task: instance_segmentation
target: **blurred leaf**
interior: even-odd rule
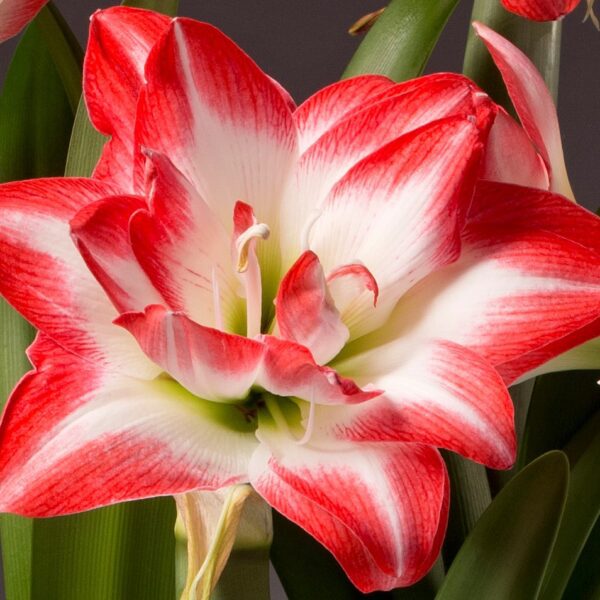
[[[561,33],[561,21],[540,23],[521,18],[505,10],[499,1],[475,0],[471,21],[479,21],[487,25],[520,48],[534,63],[544,78],[555,100],[558,92]],[[471,27],[469,32],[463,72],[477,83],[497,102],[514,113],[502,79],[482,41],[477,37]]]
[[[385,75],[396,81],[402,81],[413,78],[421,74],[438,39],[459,0],[392,0],[365,37],[343,74],[343,78],[369,73],[375,73]]]
[[[564,600],[596,600],[600,599],[600,569],[598,569],[598,558],[600,555],[600,518],[596,523],[582,552],[576,565],[564,595]]]
[[[600,513],[600,480],[598,476],[598,467],[600,463],[600,410],[573,439],[566,449],[572,464],[570,485],[565,509],[555,545],[549,560],[540,595],[542,600],[561,600],[573,570]]]
[[[489,484],[485,467],[450,452],[442,451],[447,466],[451,484],[451,497],[448,527],[443,547],[443,553],[444,561],[447,567],[451,565],[467,537],[492,500]]]
[[[479,520],[457,556],[436,599],[440,600],[489,599],[531,600],[537,597],[549,556],[555,541],[567,494],[569,479],[568,461],[562,452],[554,451],[539,458],[514,477],[498,495]]]
[[[52,23],[54,18],[50,8],[45,8],[28,27],[18,45],[7,73],[0,98],[0,182],[63,174],[73,119],[73,112],[43,31],[42,23]],[[10,600],[30,600],[30,583],[33,521],[13,515],[1,515],[0,521],[5,589]],[[31,368],[24,352],[33,339],[34,329],[0,298],[0,405],[3,406],[11,390],[20,377]],[[56,32],[56,43],[60,44],[65,38],[61,30]]]
[[[537,378],[534,387],[522,442],[519,450],[518,469],[522,467],[538,456],[549,450],[563,447],[598,409],[600,392],[597,381],[600,377],[600,371],[578,371],[547,374]]]
[[[275,511],[273,513],[274,537],[270,554],[273,565],[289,598],[296,600],[315,600],[315,598],[329,598],[337,600],[352,600],[363,597],[350,582],[335,559],[323,546],[299,527]]]
[[[125,0],[122,5],[137,8],[141,8],[163,13],[170,16],[175,16],[177,13],[179,0]]]
[[[53,2],[49,2],[39,14],[35,21],[37,27],[42,35],[48,51],[61,81],[73,113],[76,111],[82,90],[82,73],[83,51],[77,40]]]

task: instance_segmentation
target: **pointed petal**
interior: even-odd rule
[[[266,347],[263,364],[257,379],[257,383],[273,394],[284,396],[294,396],[318,404],[346,404],[363,402],[379,395],[381,391],[372,389],[362,389],[349,379],[342,377],[330,368],[317,365],[308,349],[291,341],[279,339],[271,336],[263,336],[263,342]]]
[[[548,172],[543,160],[534,147],[531,141],[525,132],[500,106],[487,141],[481,179],[515,184],[547,190],[549,186]]]
[[[229,226],[235,202],[239,199],[252,205],[260,222],[274,223],[282,188],[297,151],[296,131],[289,106],[279,89],[266,74],[226,36],[210,25],[179,17],[173,21],[167,32],[154,47],[146,65],[146,92],[138,110],[137,138],[141,145],[169,156],[174,164],[194,186],[219,217],[224,225]]]
[[[356,587],[365,592],[411,585],[427,572],[438,555],[446,526],[448,505],[448,481],[443,461],[436,449],[417,444],[351,445],[336,451],[323,452],[311,447],[298,445],[279,436],[269,436],[252,457],[250,468],[250,480],[254,488],[277,510],[300,526],[331,551]]]
[[[305,249],[299,225],[309,223],[312,215],[319,213],[328,194],[336,183],[357,163],[399,137],[436,120],[456,115],[465,117],[475,115],[475,109],[472,97],[472,84],[464,77],[452,77],[428,78],[423,82],[411,85],[401,84],[388,89],[377,102],[371,102],[362,110],[355,110],[328,130],[310,147],[303,153],[297,166],[293,185],[284,197],[281,213],[285,260],[289,264]]]
[[[125,328],[136,338],[142,349],[150,358],[192,393],[202,398],[210,400],[239,399],[244,398],[256,378],[264,353],[263,343],[243,337],[229,334],[197,324],[184,315],[167,311],[161,306],[154,305],[146,308],[143,313],[127,313],[120,316],[115,323]]]
[[[384,76],[368,74],[336,82],[318,91],[298,107],[294,114],[294,120],[298,129],[301,152],[311,145],[325,132],[350,113],[363,107],[375,97],[394,86],[393,81]]]
[[[542,77],[528,57],[512,44],[492,30],[481,23],[474,23],[474,28],[486,45],[502,76],[510,96],[524,128],[544,160],[549,170],[551,190],[562,194],[572,199],[573,195],[566,172],[557,113],[552,97]]]
[[[341,320],[340,315],[328,292],[326,280],[317,256],[310,251],[303,254],[287,273],[281,283],[276,301],[276,310],[277,324],[282,337],[295,341],[307,347],[311,352],[316,362],[320,364],[325,364],[342,349],[349,336],[348,330]]]
[[[379,302],[375,311],[368,293],[363,295],[351,314],[344,315],[352,337],[358,337],[384,322],[395,303],[405,291],[430,272],[457,259],[460,247],[459,232],[464,214],[470,201],[481,148],[479,131],[469,120],[451,118],[432,123],[389,144],[356,165],[333,189],[311,231],[308,242],[310,247],[319,257],[326,272],[342,265],[359,261],[369,269],[379,286]]]
[[[456,263],[433,274],[403,297],[386,327],[368,340],[362,340],[363,347],[393,339],[401,339],[409,346],[434,337],[442,337],[471,348],[501,370],[513,363],[507,371],[507,383],[536,366],[529,360],[537,350],[546,349],[539,360],[547,360],[568,349],[561,341],[584,342],[575,332],[583,329],[591,338],[599,335],[596,328],[587,329],[588,325],[597,320],[600,309],[600,218],[560,196],[534,189],[482,181],[478,186],[464,234],[461,258]],[[519,367],[520,357],[527,358]]]
[[[69,178],[35,180],[11,183],[0,186],[0,293],[37,328],[74,353],[95,362],[112,364],[119,370],[140,377],[152,377],[157,374],[155,366],[148,361],[130,336],[113,325],[112,321],[118,314],[100,286],[89,271],[70,236],[69,223],[76,213],[87,205],[115,193],[115,189],[109,185],[91,180]]]
[[[401,344],[390,344],[359,355],[338,367],[345,373],[351,373],[360,381],[370,381],[385,392],[379,397],[360,406],[339,408],[319,407],[315,420],[329,436],[354,441],[401,441],[416,442],[444,448],[495,469],[509,468],[514,462],[516,450],[512,401],[500,375],[493,367],[473,351],[445,340],[426,342],[420,346],[401,349]]]
[[[137,259],[153,284],[165,299],[172,310],[184,312],[196,322],[209,326],[220,327],[218,314],[221,307],[226,329],[234,329],[235,322],[243,321],[241,302],[236,293],[238,283],[233,273],[230,243],[230,237],[211,209],[193,187],[165,156],[150,152],[148,156],[148,180],[146,185],[150,199],[150,210],[141,210],[133,215],[130,222],[131,244]]]
[[[248,458],[256,446],[255,436],[236,409],[194,398],[173,382],[162,380],[147,381],[116,375],[71,355],[42,335],[29,352],[36,369],[22,379],[7,405],[0,430],[0,511],[42,517],[82,511],[127,500],[180,493],[197,489],[214,489],[246,480]]]
[[[143,310],[145,306],[164,302],[162,297],[152,284],[140,266],[133,252],[129,238],[129,222],[132,214],[147,207],[143,199],[133,196],[114,196],[93,203],[81,209],[70,222],[72,236],[88,267],[102,286],[119,312]]]
[[[523,17],[537,21],[547,21],[556,20],[573,11],[581,0],[502,0],[503,6],[508,10]]]
[[[0,4],[0,43],[20,32],[28,22],[32,20],[35,16],[47,2],[49,0],[3,0]]]
[[[144,66],[151,47],[166,30],[171,20],[167,17],[151,11],[122,7],[113,7],[95,13],[91,18],[90,35],[84,65],[84,94],[91,121],[100,132],[112,138],[105,146],[101,159],[94,172],[95,177],[108,180],[119,185],[125,191],[134,191],[133,171],[135,118],[139,94],[144,81]]]

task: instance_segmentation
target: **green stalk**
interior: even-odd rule
[[[479,21],[487,25],[519,47],[534,63],[544,78],[555,100],[558,92],[561,35],[561,22],[538,23],[521,18],[506,11],[497,0],[475,0],[472,15],[472,21]],[[512,107],[500,75],[482,41],[478,39],[473,30],[470,29],[463,69],[464,73],[482,87],[497,102],[508,109]]]
[[[343,74],[342,79],[366,73],[375,73],[384,75],[396,81],[402,81],[413,78],[421,74],[438,39],[450,16],[457,5],[459,0],[392,0],[382,15],[365,37]]]
[[[270,596],[269,571],[269,547],[233,550],[229,558],[226,566],[219,579],[217,586],[211,596],[211,600],[269,600]]]

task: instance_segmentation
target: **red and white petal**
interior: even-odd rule
[[[500,71],[506,87],[524,128],[544,160],[549,170],[550,180],[550,189],[573,199],[573,193],[570,186],[566,170],[557,113],[552,97],[542,77],[535,66],[525,54],[503,37],[481,23],[474,23],[474,28],[486,45],[496,65]]]
[[[385,345],[356,356],[337,367],[345,374],[351,374],[358,381],[368,381],[384,391],[381,396],[361,405],[352,407],[319,407],[314,420],[318,424],[316,433],[337,439],[361,442],[379,442],[396,441],[415,442],[445,448],[475,461],[497,469],[509,468],[514,461],[516,449],[512,403],[506,387],[497,371],[486,361],[473,351],[446,340],[435,340],[415,346],[403,345],[402,341]]]
[[[285,195],[281,209],[282,244],[285,264],[290,264],[305,249],[301,224],[308,228],[313,215],[318,214],[333,186],[360,161],[401,136],[438,119],[456,115],[466,116],[474,115],[475,109],[472,98],[472,85],[465,77],[451,77],[429,78],[424,82],[398,85],[387,89],[378,102],[370,103],[362,110],[356,110],[327,131],[309,148],[302,154],[292,181]]]
[[[381,391],[373,388],[361,389],[351,380],[341,376],[332,369],[318,365],[307,348],[291,341],[268,336],[263,336],[262,340],[266,348],[262,366],[257,378],[256,383],[272,393],[280,396],[290,396],[297,397],[316,404],[352,404],[366,401],[381,394]]]
[[[144,312],[122,314],[115,322],[133,335],[142,349],[151,359],[188,390],[199,397],[210,400],[223,400],[244,398],[257,377],[265,350],[261,342],[199,325],[182,314],[170,312],[161,306],[154,305],[146,308]]]
[[[385,343],[386,339],[400,338],[409,346],[434,337],[441,337],[471,348],[497,367],[512,363],[508,382],[537,366],[530,361],[531,353],[547,348],[540,360],[546,361],[568,349],[560,341],[596,321],[600,310],[600,218],[560,196],[539,190],[483,181],[478,187],[464,235],[461,258],[455,263],[431,275],[402,298],[385,328],[373,334],[372,339],[361,341],[363,345]],[[588,332],[590,338],[599,333],[592,328]],[[576,336],[573,345],[586,341]],[[518,360],[529,355],[520,367]]]
[[[152,46],[166,30],[170,21],[168,17],[151,11],[122,7],[114,7],[94,13],[91,20],[89,41],[84,64],[84,94],[91,121],[100,132],[111,137],[94,172],[95,177],[115,182],[125,191],[134,191],[133,173],[135,118],[139,94],[144,81],[144,65]]]
[[[534,147],[530,139],[522,128],[499,106],[498,111],[487,141],[481,176],[482,179],[515,184],[547,190],[549,186],[548,171],[543,160]]]
[[[225,226],[229,226],[235,202],[241,200],[253,206],[259,222],[274,223],[284,183],[297,154],[297,135],[289,104],[269,77],[225,35],[210,25],[179,17],[173,21],[167,32],[153,48],[146,65],[145,73],[147,82],[137,115],[137,139],[142,146],[165,154],[193,185],[215,212]]]
[[[294,120],[297,125],[300,143],[300,151],[302,152],[315,142],[321,135],[350,113],[365,106],[369,102],[383,92],[394,86],[394,82],[387,77],[368,74],[336,82],[318,91],[299,106],[294,113]]]
[[[157,304],[165,301],[150,281],[140,266],[133,252],[129,237],[129,223],[132,213],[148,208],[143,199],[133,196],[114,196],[93,203],[81,209],[71,221],[71,234],[88,267],[102,286],[119,312],[142,310],[149,304]]]
[[[59,178],[33,180],[0,185],[0,292],[28,320],[62,346],[91,361],[112,364],[118,370],[140,377],[154,377],[157,373],[156,368],[143,354],[130,336],[112,324],[117,312],[101,287],[89,271],[70,236],[69,221],[85,206],[107,196],[114,195],[115,189],[107,184],[88,179]]]
[[[411,585],[428,571],[438,555],[446,528],[449,497],[448,479],[443,461],[436,449],[418,444],[353,445],[343,446],[337,451],[324,452],[309,446],[300,446],[293,441],[259,428],[259,435],[264,442],[253,455],[250,465],[250,481],[257,492],[278,511],[304,529],[332,552],[354,585],[364,593]]]
[[[256,446],[256,438],[237,409],[194,398],[175,383],[163,380],[145,381],[115,374],[70,354],[47,338],[40,336],[29,351],[36,368],[22,379],[13,393],[5,410],[0,431],[0,511],[30,516],[45,517],[82,511],[121,501],[180,493],[198,489],[211,490],[247,480],[248,459]]]
[[[462,225],[462,217],[470,202],[481,149],[479,130],[467,119],[451,118],[432,123],[385,146],[362,161],[347,173],[334,188],[325,203],[320,217],[314,222],[307,244],[319,257],[326,272],[348,263],[361,262],[371,272],[379,287],[379,302],[374,311],[370,294],[364,294],[351,313],[345,312],[345,322],[354,338],[383,323],[400,296],[420,279],[441,266],[453,262],[458,256],[460,248],[459,232]]]
[[[328,286],[318,258],[314,253],[307,251],[299,258],[282,280],[276,300],[276,317],[281,337],[295,341],[309,349],[317,363],[325,364],[342,349],[349,337],[349,331],[342,321],[339,313],[328,291]]]
[[[20,32],[35,16],[47,2],[49,0],[3,0],[0,4],[0,43]]]
[[[547,21],[556,20],[573,11],[581,0],[502,0],[503,6],[509,11],[526,18],[538,21]]]
[[[131,244],[137,259],[153,284],[172,310],[184,312],[196,322],[213,327],[235,330],[234,323],[243,321],[242,303],[236,292],[240,284],[233,273],[229,235],[212,210],[189,182],[172,164],[166,156],[149,152],[148,156],[146,185],[150,203],[149,210],[140,210],[132,216],[130,223]]]

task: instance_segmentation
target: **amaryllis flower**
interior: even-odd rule
[[[27,354],[35,368],[15,387],[0,428],[0,510],[33,516],[65,514],[125,500],[223,488],[247,481],[272,506],[308,531],[334,554],[356,586],[365,591],[410,585],[428,570],[438,554],[446,527],[449,493],[440,446],[496,469],[511,466],[515,453],[513,410],[505,385],[550,357],[530,358],[537,351],[581,330],[597,317],[600,306],[600,220],[554,192],[479,179],[485,147],[497,110],[488,97],[462,76],[441,73],[397,85],[381,76],[362,76],[326,87],[296,108],[288,94],[218,30],[206,24],[118,7],[94,15],[85,66],[85,98],[94,126],[111,137],[92,178],[58,178],[11,183],[0,187],[0,291],[41,332]]]
[[[573,11],[579,4],[581,0],[501,0],[504,7],[511,12],[532,20],[539,21],[550,21],[559,19]],[[587,10],[586,19],[591,17],[597,27],[599,25],[593,13],[593,5],[595,0],[586,0],[587,4]]]
[[[0,42],[1,42],[19,33],[35,16],[47,2],[49,0],[0,0]]]

